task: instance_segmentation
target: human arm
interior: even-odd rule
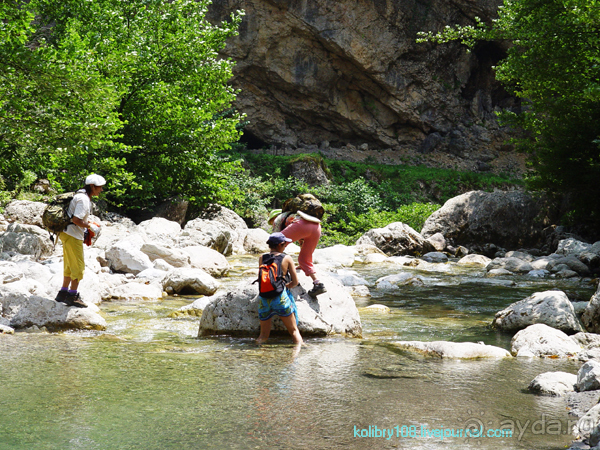
[[[299,284],[298,278],[295,266],[293,259],[288,255],[283,259],[283,265],[286,265],[282,269],[287,273],[289,273],[291,277],[291,281],[285,285],[288,288],[293,288]]]
[[[97,234],[99,230],[99,226],[93,222],[92,222],[88,220],[84,220],[74,215],[71,219],[72,222],[77,226],[91,230],[94,234]]]

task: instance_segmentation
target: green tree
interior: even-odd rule
[[[5,71],[31,78],[40,85],[48,76],[53,82],[48,91],[31,91],[30,99],[13,89],[7,97],[18,109],[29,103],[32,109],[44,108],[52,96],[57,97],[48,122],[41,126],[45,140],[36,135],[28,147],[21,140],[12,146],[21,153],[25,147],[31,158],[37,174],[50,176],[68,187],[92,169],[106,175],[114,200],[128,207],[150,206],[157,201],[178,195],[200,205],[213,200],[236,165],[221,157],[219,153],[238,139],[240,115],[230,108],[236,94],[227,83],[231,77],[233,63],[218,56],[227,38],[235,34],[241,18],[241,13],[233,15],[230,21],[213,26],[205,18],[208,0],[169,0],[33,0],[16,2],[7,11],[17,15],[25,11],[20,32],[14,33],[13,45],[4,50],[14,61]],[[29,71],[35,64],[18,67],[19,53],[35,59],[46,71],[36,72]],[[58,120],[64,120],[70,127],[67,141],[53,134]],[[26,117],[14,116],[17,120],[17,128],[27,134]],[[41,142],[51,155],[49,163],[43,162]]]
[[[511,43],[507,56],[496,68],[496,78],[523,100],[523,111],[519,113],[505,111],[499,116],[505,123],[521,127],[526,135],[516,143],[528,152],[535,174],[530,181],[532,187],[545,189],[550,192],[570,195],[573,215],[579,220],[600,221],[600,146],[600,1],[596,0],[505,0],[498,12],[498,19],[489,25],[479,22],[474,26],[447,28],[439,33],[421,33],[421,40],[444,42],[457,39],[471,47],[481,40],[505,40]]]

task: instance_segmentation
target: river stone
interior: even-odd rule
[[[92,246],[106,251],[111,248],[114,244],[131,236],[134,235],[138,236],[144,243],[148,237],[137,232],[135,224],[129,226],[124,223],[102,222],[101,232]]]
[[[564,372],[547,372],[539,375],[532,380],[528,387],[529,390],[538,394],[550,396],[563,396],[570,392],[574,392],[574,386],[577,381],[577,375]]]
[[[529,277],[536,278],[544,278],[550,275],[550,272],[546,270],[540,269],[535,269],[527,273],[528,278]]]
[[[422,256],[422,259],[427,262],[432,263],[444,263],[448,262],[448,258],[444,253],[438,252],[429,252]]]
[[[579,344],[583,347],[587,349],[592,349],[596,348],[600,349],[600,335],[595,333],[580,332],[570,337],[573,339]],[[575,302],[578,303],[585,303],[583,302]]]
[[[132,235],[124,239],[117,242],[106,252],[106,257],[109,262],[112,269],[116,271],[128,273],[137,274],[149,268],[154,267],[149,257],[141,251],[144,241],[140,235]]]
[[[566,394],[567,408],[569,411],[569,415],[578,418],[584,417],[585,413],[600,402],[600,390],[596,391],[576,392],[570,392]]]
[[[161,217],[155,217],[151,219],[141,222],[138,226],[138,230],[142,231],[147,236],[149,241],[155,244],[158,244],[171,246],[175,244],[181,231],[181,227],[179,223],[174,221],[171,221]]]
[[[362,334],[362,328],[358,311],[352,298],[339,282],[324,273],[320,274],[320,279],[328,289],[326,293],[319,295],[317,299],[309,296],[303,286],[312,287],[312,280],[299,271],[298,276],[300,284],[291,290],[295,298],[298,312],[298,326],[301,333],[304,337],[313,336],[340,335],[359,338]],[[199,329],[199,336],[205,336],[217,334],[225,334],[258,337],[260,326],[258,316],[258,289],[252,277],[242,281],[232,290],[217,295],[214,300],[203,311]],[[287,334],[286,328],[279,319],[273,319],[273,331],[283,331]]]
[[[24,255],[29,255],[35,260],[42,258],[51,256],[55,248],[48,232],[37,226],[33,225],[27,225],[16,223],[10,223],[6,232],[0,234],[0,252],[15,252]]]
[[[374,245],[388,255],[392,256],[401,255],[418,255],[423,253],[424,239],[421,235],[409,226],[401,222],[394,222],[382,228],[371,229],[357,240],[356,245],[368,244]]]
[[[432,250],[433,251],[439,252],[443,252],[445,250],[446,246],[446,241],[442,233],[435,233],[435,234],[431,236],[425,240],[427,244]]]
[[[366,307],[360,308],[359,307],[359,312],[364,313],[390,314],[391,313],[391,309],[385,305],[379,304],[374,304]]]
[[[18,267],[16,263],[9,261],[0,261],[0,284],[12,283],[21,279],[25,276],[22,270]]]
[[[185,295],[187,294],[192,295],[198,294],[203,295],[213,295],[217,290],[219,286],[219,282],[213,278],[210,274],[201,269],[183,268],[176,268],[167,273],[163,281],[163,289],[167,292],[173,292]]]
[[[365,256],[362,262],[365,264],[379,264],[387,261],[388,257],[384,254],[370,254]]]
[[[98,308],[94,305],[90,305],[86,308],[69,307],[62,303],[36,295],[32,295],[23,290],[3,285],[0,289],[0,303],[2,307],[2,316],[10,321],[10,327],[17,329],[34,326],[55,329],[85,329],[102,330],[106,329],[106,322],[98,313]]]
[[[511,340],[511,353],[515,356],[519,357],[524,356],[547,357],[574,357],[582,350],[581,346],[563,332],[544,324],[534,324],[516,333]]]
[[[7,325],[0,324],[0,334],[14,334],[15,330],[11,327]]]
[[[585,413],[579,420],[573,429],[573,434],[575,439],[586,440],[592,447],[598,443],[598,433],[597,429],[600,422],[600,404],[597,404]],[[595,435],[594,439],[595,443],[592,443],[591,434]]]
[[[513,273],[525,273],[530,272],[533,268],[530,263],[524,260],[514,257],[502,258],[496,258],[490,262],[486,268],[489,271],[496,269],[504,269],[509,271]]]
[[[389,275],[381,278],[376,281],[376,289],[383,291],[395,291],[406,285],[421,286],[425,284],[423,279],[424,278],[418,275],[415,275],[409,272],[398,273],[400,274]]]
[[[467,255],[461,258],[456,264],[463,266],[467,266],[486,267],[491,261],[491,259],[483,255],[475,254],[470,254],[472,255]]]
[[[600,389],[600,362],[591,360],[583,364],[579,370],[577,375],[576,390],[580,392],[587,391],[596,390]]]
[[[270,251],[269,247],[266,243],[269,237],[269,233],[262,229],[258,228],[243,230],[243,233],[245,233],[243,247],[246,253],[255,254],[259,254],[266,253]]]
[[[335,278],[340,281],[342,285],[347,286],[358,286],[367,285],[368,283],[364,278],[360,277],[356,271],[344,269],[338,269],[338,270],[329,274],[331,277]]]
[[[494,358],[502,358],[511,357],[511,354],[506,350],[498,347],[482,344],[470,342],[459,342],[435,341],[431,342],[411,341],[397,341],[392,344],[401,349],[422,353],[426,355],[442,358],[467,359]]]
[[[206,220],[220,223],[234,231],[238,231],[248,229],[248,227],[243,218],[233,211],[223,206],[215,204],[211,204],[201,213],[200,218]]]
[[[557,290],[549,290],[551,291],[538,292],[518,302],[513,303],[503,310],[496,313],[495,317],[492,323],[492,327],[498,329],[506,331],[514,331],[523,329],[533,324],[545,324],[551,327],[567,332],[574,332],[583,331],[570,300],[564,292]]]
[[[485,245],[490,243],[503,248],[512,249],[528,247],[537,248],[543,244],[545,238],[543,231],[547,226],[549,220],[548,215],[550,211],[544,199],[535,197],[524,192],[514,191],[505,192],[499,191],[492,192],[476,191],[471,191],[448,200],[444,205],[427,219],[421,231],[422,236],[426,238],[440,231],[449,240],[469,248],[481,248]]]
[[[137,300],[144,301],[148,300],[152,301],[162,299],[162,288],[154,283],[148,284],[141,282],[130,282],[130,283],[119,285],[110,290],[110,298],[114,300]]]
[[[215,300],[215,296],[210,296],[208,297],[204,297],[197,299],[192,303],[188,305],[182,307],[170,314],[170,317],[176,318],[189,316],[196,317],[201,317],[204,309],[206,308],[208,304]]]
[[[211,248],[203,246],[190,246],[188,247],[184,247],[182,250],[189,255],[191,267],[201,269],[205,271],[214,277],[223,277],[227,275],[231,267],[224,255],[217,251]]]
[[[47,206],[47,204],[40,202],[35,202],[23,200],[12,200],[6,207],[4,212],[8,220],[12,222],[17,222],[22,224],[33,225],[43,228],[42,216]]]
[[[582,314],[581,319],[584,326],[588,332],[596,333],[600,333],[600,284],[596,291],[592,296],[587,306]]]
[[[582,276],[586,276],[590,275],[590,271],[587,265],[582,262],[576,257],[571,255],[560,258],[555,258],[550,261],[547,266],[546,269],[554,273],[560,272],[562,270],[569,270],[573,271]]]
[[[350,267],[354,264],[356,255],[356,246],[346,246],[341,244],[337,244],[333,246],[321,249],[316,249],[313,254],[313,262],[316,264],[321,264],[333,267]],[[360,284],[366,284],[365,282]]]
[[[209,247],[221,253],[226,256],[230,256],[233,252],[234,248],[234,243],[238,238],[238,234],[226,225],[217,221],[213,221],[201,219],[194,219],[186,224],[178,238],[178,247],[196,246],[199,245]],[[241,246],[243,249],[243,241]]]
[[[139,249],[149,257],[151,261],[155,261],[157,259],[161,259],[165,261],[173,267],[190,267],[190,256],[185,252],[179,249],[168,248],[168,247],[152,243],[146,243]]]
[[[560,240],[557,248],[555,252],[557,254],[566,256],[571,255],[577,256],[582,253],[589,252],[593,246],[591,244],[585,243],[573,238],[568,238],[566,239]]]
[[[368,286],[349,286],[347,288],[350,293],[353,297],[371,297],[371,294]]]

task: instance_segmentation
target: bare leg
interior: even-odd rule
[[[302,338],[296,324],[295,314],[292,313],[290,316],[284,317],[280,317],[280,318],[286,327],[290,335],[292,336],[294,343],[298,344],[302,344],[303,342]]]
[[[69,288],[69,284],[71,290],[77,290],[78,288],[79,280],[70,278],[65,276],[63,279],[63,283],[62,287],[65,288]]]
[[[256,343],[260,345],[261,344],[265,343],[268,339],[270,334],[271,328],[271,324],[272,320],[271,318],[269,319],[264,321],[260,320],[260,334],[258,338],[256,339]]]

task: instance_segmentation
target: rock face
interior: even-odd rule
[[[523,192],[498,192],[471,191],[448,200],[440,209],[432,214],[426,221],[421,232],[422,236],[426,238],[440,232],[455,245],[462,245],[476,250],[483,249],[486,244],[491,244],[508,249],[514,249],[526,247],[541,247],[544,239],[543,230],[552,223],[552,218],[547,216],[549,208],[544,200],[535,198]]]
[[[503,310],[497,313],[492,323],[492,327],[507,331],[514,331],[526,328],[530,325],[537,323],[542,323],[557,329],[567,332],[577,332],[583,330],[578,320],[571,302],[563,291],[553,290],[552,291],[538,292],[518,302],[512,304]]]
[[[600,285],[596,292],[591,298],[582,315],[581,320],[587,331],[594,333],[600,333]]]
[[[324,274],[320,274],[320,280],[327,286],[328,292],[320,295],[316,300],[308,295],[303,286],[311,286],[312,282],[308,276],[298,273],[300,285],[291,290],[295,298],[298,311],[298,326],[302,336],[321,336],[339,334],[355,337],[360,337],[362,333],[362,328],[358,311],[351,296],[338,281]],[[258,288],[252,284],[254,277],[241,282],[234,290],[216,296],[214,300],[206,306],[202,314],[199,330],[199,336],[218,334],[247,335],[257,337],[260,327],[258,316]],[[283,331],[287,335],[287,331],[280,319],[273,319],[273,331]]]
[[[245,139],[257,148],[268,144],[282,147],[317,146],[368,145],[374,148],[400,149],[408,147],[428,152],[441,150],[459,155],[484,147],[492,150],[502,148],[504,131],[499,128],[493,113],[496,106],[514,106],[514,100],[495,82],[491,68],[506,52],[499,44],[483,44],[468,54],[458,44],[438,45],[416,43],[417,31],[441,30],[446,25],[473,24],[475,15],[487,22],[495,16],[500,0],[435,0],[423,3],[400,0],[387,2],[283,1],[214,0],[209,10],[209,19],[214,22],[226,20],[233,11],[244,10],[245,14],[237,37],[231,38],[223,54],[235,61],[233,86],[241,89],[235,107],[248,115],[249,122],[244,131]],[[467,126],[475,121],[481,125]]]

